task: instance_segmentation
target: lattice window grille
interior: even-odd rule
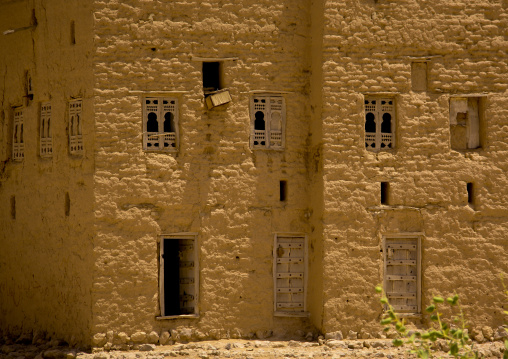
[[[52,124],[51,121],[51,102],[46,102],[41,104],[40,121],[40,157],[52,157],[53,153],[53,147],[51,129]]]
[[[306,237],[298,235],[283,235],[275,234],[274,255],[274,309],[276,315],[290,315],[299,316],[306,313],[306,291],[307,269],[307,252]]]
[[[251,148],[260,149],[282,149],[285,145],[284,132],[286,116],[285,105],[285,99],[280,96],[254,96],[251,101]]]
[[[83,144],[82,125],[82,99],[77,99],[75,100],[69,101],[68,111],[69,117],[69,152],[72,154],[79,155],[83,154],[84,148]]]
[[[198,313],[198,290],[199,286],[198,279],[198,259],[196,243],[196,236],[192,234],[183,234],[179,235],[171,235],[163,236],[161,240],[160,261],[160,298],[161,314],[163,317],[178,316],[196,316]]]
[[[24,118],[23,120],[24,114],[24,107],[19,107],[14,109],[13,128],[13,137],[12,146],[13,160],[18,161],[22,161],[24,158]]]
[[[177,151],[178,147],[178,102],[176,98],[144,97],[143,120],[143,149],[157,151]]]
[[[372,150],[390,149],[394,147],[395,105],[395,100],[392,98],[381,98],[375,97],[371,98],[365,97],[365,145],[367,149]]]
[[[420,269],[421,265],[420,238],[385,238],[384,259],[384,264],[385,272],[384,279],[385,291],[390,303],[397,312],[402,313],[411,313],[416,314],[421,313],[420,302],[421,304],[421,276]]]

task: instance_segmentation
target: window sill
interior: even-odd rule
[[[251,147],[251,150],[255,151],[259,150],[264,151],[276,151],[281,152],[285,150],[285,148],[274,148],[258,147]]]
[[[199,318],[199,314],[185,314],[183,315],[162,316],[156,316],[156,320],[162,320],[181,319],[197,319]]]
[[[310,312],[287,312],[275,311],[274,314],[274,316],[279,317],[305,317],[303,318],[309,317]]]
[[[418,319],[422,319],[422,314],[414,313],[397,313],[396,311],[396,315],[400,318]]]
[[[153,153],[174,153],[178,152],[178,149],[174,148],[170,148],[172,149],[143,149],[144,152]]]

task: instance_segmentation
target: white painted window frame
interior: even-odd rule
[[[199,262],[198,239],[198,233],[192,232],[182,232],[180,233],[175,233],[165,234],[158,236],[157,240],[159,244],[159,295],[160,315],[156,317],[157,320],[174,319],[180,319],[184,318],[193,319],[199,318]],[[181,239],[189,239],[193,240],[194,272],[194,308],[195,310],[193,314],[169,315],[164,315],[165,311],[164,292],[164,260],[163,256],[164,252],[164,243],[163,239],[172,239],[176,240]]]
[[[304,233],[290,233],[274,233],[273,258],[273,281],[274,303],[274,316],[285,317],[307,317],[310,315],[307,311],[307,298],[308,290],[307,292],[308,272],[308,236]],[[278,309],[278,301],[277,297],[278,289],[277,280],[281,272],[277,269],[278,249],[279,239],[288,238],[299,238],[303,239],[303,305],[300,311],[286,311]],[[287,274],[292,272],[283,272]],[[301,273],[299,272],[295,274]]]
[[[251,120],[250,127],[250,147],[254,150],[284,150],[285,146],[286,110],[286,104],[285,97],[279,94],[264,94],[252,94],[250,100],[250,116]],[[259,111],[264,112],[265,127],[264,131],[255,130],[255,114]],[[280,117],[280,131],[272,128],[272,117],[276,115]],[[257,101],[265,100],[265,108],[259,108]],[[260,136],[263,136],[265,144],[255,143],[260,141]],[[272,103],[274,101],[280,101],[280,104]]]
[[[143,131],[143,150],[151,152],[178,152],[179,146],[179,101],[177,97],[163,96],[157,96],[142,96],[142,109]],[[151,112],[148,107],[147,100],[158,100],[157,108],[158,132],[149,134],[147,131],[148,115]],[[164,112],[170,112],[172,106],[174,106],[173,112],[174,132],[164,132]],[[164,145],[166,139],[170,145],[165,148]],[[165,106],[164,101],[170,102],[165,110]],[[156,142],[159,146],[152,146]],[[171,104],[172,100],[176,103]],[[171,145],[172,142],[174,146]]]
[[[388,288],[388,281],[389,281],[387,268],[388,264],[388,253],[387,242],[391,239],[402,242],[406,241],[415,240],[417,248],[416,249],[416,303],[417,309],[414,311],[405,312],[396,310],[400,317],[409,317],[420,318],[422,313],[422,269],[422,244],[424,233],[420,232],[409,232],[407,233],[386,233],[382,235],[383,257],[383,287],[387,296],[389,295]]]
[[[53,149],[52,134],[51,132],[53,127],[51,117],[51,102],[43,102],[40,106],[40,120],[39,124],[40,134],[40,149],[39,153],[41,158],[51,158],[53,155]],[[48,122],[49,124],[49,130],[48,127]]]
[[[396,146],[397,110],[396,112],[397,104],[396,97],[393,95],[364,95],[364,111],[363,124],[366,148],[366,150],[377,152],[380,151],[388,151],[393,150]],[[370,133],[365,132],[366,116],[368,112],[373,112],[375,117],[376,131],[375,133],[369,132]],[[382,118],[383,113],[389,113],[391,116],[391,133],[389,134],[381,132]],[[384,110],[383,107],[382,101],[392,101],[393,110]],[[365,104],[366,101],[370,102],[374,100],[376,101],[375,110],[371,111],[367,110],[369,105]],[[391,142],[391,147],[386,146],[381,148],[381,143],[389,138]],[[375,147],[369,146],[372,141],[375,145]]]
[[[81,155],[84,153],[83,136],[82,132],[83,124],[83,103],[82,99],[74,99],[69,101],[68,106],[68,122],[69,144],[69,153],[73,155]]]
[[[25,142],[24,139],[25,138],[24,131],[24,116],[25,108],[21,106],[13,108],[13,122],[12,145],[12,154],[13,160],[18,162],[23,161],[24,157]]]

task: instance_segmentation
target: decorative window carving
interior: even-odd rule
[[[143,109],[143,149],[157,151],[178,151],[178,102],[176,98],[154,97],[147,97],[143,99],[144,104]]]
[[[196,234],[183,234],[162,235],[160,244],[159,273],[160,301],[161,317],[194,317],[198,315],[198,291],[199,285],[198,280],[199,276],[197,243]]]
[[[82,127],[82,101],[83,100],[79,99],[69,101],[68,115],[69,117],[69,152],[75,155],[79,155],[83,154],[84,148],[83,144]]]
[[[275,234],[274,254],[274,305],[275,315],[280,316],[306,316],[307,259],[307,239],[305,235],[279,234]]]
[[[380,150],[390,149],[394,147],[395,119],[395,98],[369,97],[365,97],[365,145],[367,149],[375,151]]]
[[[285,145],[285,133],[284,133],[286,117],[286,112],[285,99],[281,96],[263,96],[254,96],[251,100],[251,136],[250,143],[252,149],[283,149]]]
[[[421,313],[421,238],[418,236],[386,236],[384,240],[384,285],[386,294],[395,311],[402,313],[417,314]]]
[[[450,99],[450,136],[451,148],[457,150],[473,149],[481,147],[480,136],[480,124],[481,122],[479,106],[480,108],[480,99],[477,97],[457,97]]]
[[[53,153],[52,142],[52,136],[51,132],[52,128],[51,117],[51,102],[46,102],[41,104],[40,121],[40,157],[52,157]]]
[[[13,160],[18,161],[22,161],[24,158],[24,118],[23,120],[24,114],[24,107],[18,107],[14,108],[13,129],[13,135],[12,148]]]

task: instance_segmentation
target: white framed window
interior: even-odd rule
[[[84,151],[82,131],[82,100],[80,99],[70,100],[68,106],[68,112],[69,140],[69,153],[76,155],[81,155]]]
[[[151,151],[178,151],[178,102],[177,98],[165,97],[145,97],[143,100],[143,149]]]
[[[450,106],[449,110],[450,124],[450,138],[451,148],[457,150],[463,150],[481,148],[481,142],[480,134],[481,124],[481,116],[482,114],[480,110],[481,98],[467,96],[469,97],[456,97],[450,98]]]
[[[384,274],[384,288],[388,299],[395,311],[404,315],[421,315],[421,235],[417,234],[396,234],[383,236]]]
[[[18,107],[13,109],[13,130],[12,151],[13,161],[22,161],[24,158],[24,107]]]
[[[395,99],[388,97],[369,97],[365,96],[365,145],[368,150],[376,151],[394,148],[395,142]]]
[[[285,100],[283,96],[261,95],[256,95],[251,98],[251,106],[250,110],[251,120],[251,132],[250,145],[252,149],[283,149],[285,145],[285,135],[286,109]]]
[[[274,235],[273,263],[274,283],[274,314],[277,316],[307,316],[306,307],[307,281],[307,236],[304,234],[283,234],[279,233]]]
[[[45,102],[41,103],[40,116],[40,157],[52,157],[53,153],[53,148],[51,128],[51,102]]]
[[[195,317],[199,316],[198,305],[199,277],[199,266],[197,242],[197,233],[179,233],[175,234],[161,235],[160,240],[159,263],[159,280],[161,319],[166,319],[186,317]]]

